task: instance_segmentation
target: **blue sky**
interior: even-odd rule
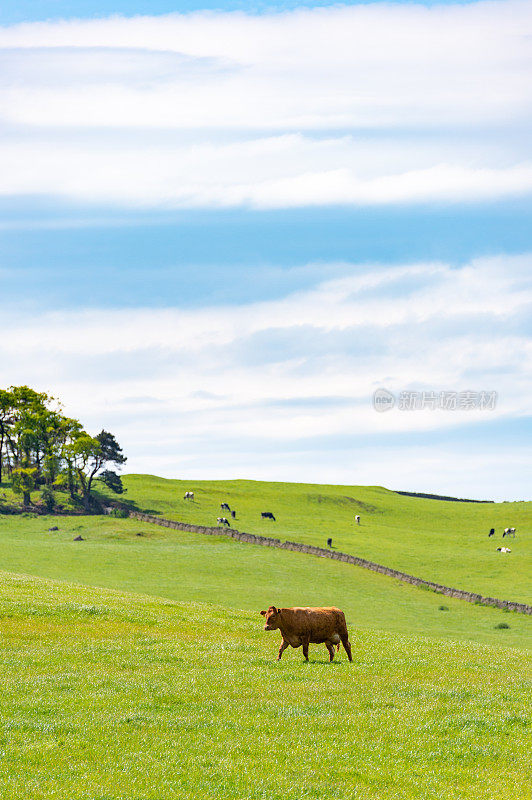
[[[69,412],[95,430],[103,425],[115,431],[129,457],[128,470],[187,477],[241,477],[387,485],[396,488],[499,499],[528,498],[531,420],[532,164],[529,149],[532,4],[497,0],[491,3],[311,4],[209,4],[24,2],[3,6],[0,16],[0,279],[7,335],[0,342],[0,368],[6,385],[26,382],[62,398]],[[381,386],[393,392],[497,391],[494,409],[373,411],[372,395]]]
[[[240,11],[259,14],[275,10],[289,10],[303,6],[312,7],[322,7],[337,5],[336,1],[323,0],[316,2],[301,3],[294,0],[247,2],[243,0],[179,0],[123,0],[119,2],[108,2],[108,0],[74,0],[17,0],[17,2],[9,2],[0,8],[0,24],[7,25],[28,21],[38,21],[51,19],[96,18],[118,14],[126,16],[141,15],[161,15],[179,12],[184,13],[208,9],[213,10]],[[430,6],[437,4],[432,0],[427,0],[424,5]],[[455,4],[461,0],[453,0]]]

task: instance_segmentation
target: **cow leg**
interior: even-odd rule
[[[330,662],[332,662],[333,661],[335,652],[334,647],[330,642],[326,642],[326,644],[329,654],[330,658]]]
[[[350,645],[347,633],[345,634],[340,634],[342,642],[343,645],[348,657],[349,661],[352,662],[352,656],[351,645]]]
[[[281,660],[282,654],[287,647],[289,646],[289,642],[283,639],[278,654],[278,659],[276,660]]]
[[[303,654],[306,662],[307,661],[308,663],[309,657],[308,659],[308,654],[309,644],[310,638],[305,638],[302,642],[303,650]]]

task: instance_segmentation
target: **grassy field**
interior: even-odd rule
[[[134,521],[100,517],[48,517],[28,518],[14,516],[0,516],[0,568],[14,572],[153,595],[185,602],[209,602],[235,609],[245,609],[255,614],[272,603],[279,606],[336,604],[344,609],[350,625],[359,630],[375,630],[405,634],[412,632],[437,637],[523,647],[531,644],[531,618],[450,599],[350,565],[285,551],[239,543],[228,539],[180,532]],[[59,532],[47,532],[51,526],[59,526]],[[498,624],[508,624],[510,628],[498,628]],[[73,541],[80,534],[85,541]]]
[[[280,664],[273,661],[277,634],[266,634],[257,615],[224,607],[183,603],[1,573],[0,604],[3,667],[0,700],[0,787],[3,800],[164,800],[168,798],[261,800],[366,799],[522,800],[529,796],[530,658],[522,650],[357,630],[352,632],[355,661],[350,665],[343,654],[329,666],[324,648],[312,647],[310,664],[304,663],[300,651],[288,650]]]
[[[380,487],[356,487],[243,481],[190,481],[170,480],[144,475],[128,475],[123,478],[128,491],[124,499],[138,507],[167,517],[200,524],[214,525],[220,513],[220,503],[226,501],[238,512],[233,526],[240,530],[325,546],[327,538],[331,537],[336,548],[433,581],[499,598],[532,603],[532,502],[487,504],[451,502],[407,497]],[[511,526],[517,527],[517,539],[502,539],[503,528]],[[261,519],[260,511],[273,511],[277,522]],[[191,489],[196,493],[194,502],[183,500],[184,491]],[[512,549],[511,554],[500,554],[495,549],[504,543]],[[497,536],[488,539],[488,532],[494,526]],[[361,515],[361,525],[355,525],[355,514]]]

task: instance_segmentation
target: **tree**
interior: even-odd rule
[[[23,506],[31,506],[31,493],[35,488],[35,481],[38,470],[34,467],[26,468],[22,467],[18,467],[12,470],[13,490],[18,494],[23,494]]]
[[[45,393],[36,392],[26,386],[12,387],[0,397],[0,402],[9,403],[9,410],[3,413],[4,421],[2,428],[4,435],[2,443],[6,445],[5,449],[7,457],[9,471],[16,469],[25,469],[36,468],[35,478],[36,482],[42,482],[42,475],[41,470],[45,456],[53,451],[53,427],[52,420],[58,418],[59,412],[52,410],[47,406],[56,401]]]
[[[91,494],[94,479],[99,475],[104,483],[119,495],[124,491],[120,477],[107,466],[119,467],[127,461],[114,435],[103,429],[95,438],[89,435],[78,420],[64,416],[60,403],[48,394],[36,391],[27,386],[13,386],[0,390],[0,484],[6,470],[11,477],[14,490],[23,495],[23,505],[29,505],[32,490],[43,487],[43,500],[50,506],[54,501],[52,487],[58,489],[67,488],[74,500],[80,489],[86,511],[90,510],[92,501]]]
[[[4,443],[5,444],[9,430],[13,422],[13,402],[14,400],[12,392],[5,390],[0,390],[0,484],[2,483],[3,473]]]
[[[127,491],[124,487],[120,476],[116,472],[108,470],[104,470],[98,477],[98,480],[102,481],[107,487],[117,494],[122,494]]]
[[[96,437],[91,437],[84,432],[74,441],[70,449],[81,486],[85,510],[90,511],[92,499],[91,494],[93,481],[100,472],[109,464],[120,466],[127,460],[114,436],[103,429]]]
[[[80,422],[72,418],[63,417],[61,423],[61,432],[58,438],[59,442],[59,455],[61,470],[55,481],[58,486],[67,486],[71,498],[75,499],[76,484],[75,467],[72,446],[76,439],[85,433]]]

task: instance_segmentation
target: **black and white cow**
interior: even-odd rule
[[[189,499],[194,500],[194,492],[192,491],[186,491],[184,497],[185,500]]]
[[[218,517],[217,520],[218,525],[225,525],[229,527],[230,524],[227,518],[223,517]]]
[[[223,510],[231,511],[229,504],[226,502],[224,502],[220,504],[220,509]]]

